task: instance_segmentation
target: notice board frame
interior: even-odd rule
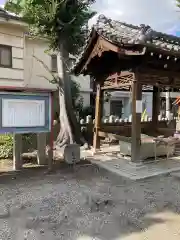
[[[50,92],[46,93],[47,92],[37,92],[33,93],[25,92],[17,92],[13,91],[15,92],[0,92],[0,134],[9,133],[20,133],[18,134],[25,133],[32,133],[49,132],[51,131],[52,123],[51,125],[52,111],[52,97]],[[34,101],[43,100],[45,105],[45,118],[44,125],[42,126],[36,126],[28,127],[30,126],[24,127],[3,127],[2,122],[2,117],[3,119],[2,112],[2,103],[4,99],[14,99],[16,100],[19,99],[27,101],[25,100],[30,100]]]

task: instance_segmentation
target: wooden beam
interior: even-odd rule
[[[179,58],[180,56],[179,50],[178,52],[173,50],[171,50],[171,51],[159,48],[154,48],[151,44],[147,47],[149,52],[150,51],[151,51],[156,54],[162,54],[162,56],[168,56],[176,58]]]
[[[149,80],[148,82],[142,81],[139,82],[143,85],[149,85],[161,88],[168,87],[172,88],[176,88],[180,89],[180,84],[176,85],[178,84],[175,84],[171,85],[173,84],[168,84],[158,83],[158,80],[154,81],[154,83],[151,79],[151,81]],[[165,93],[167,90],[164,90]]]
[[[47,163],[46,154],[46,142],[47,134],[45,133],[38,133],[37,136],[37,159],[38,165],[45,165]]]
[[[83,68],[81,69],[81,73],[85,68],[86,70],[87,66],[94,57],[97,56],[101,57],[103,53],[103,52],[108,51],[118,52],[117,53],[120,51],[120,48],[117,46],[107,41],[103,38],[99,36],[100,37],[98,37],[93,49],[90,54],[88,58],[84,64]]]
[[[94,131],[94,135],[93,144],[94,152],[96,152],[96,150],[100,148],[100,137],[98,136],[98,132],[100,128],[101,119],[102,113],[102,97],[101,84],[99,83],[97,83],[96,99],[95,112],[95,120]]]
[[[160,69],[156,69],[148,68],[148,67],[144,65],[145,66],[141,65],[143,66],[139,67],[139,70],[138,68],[140,78],[144,79],[143,78],[143,76],[141,77],[142,74],[146,74],[150,76],[152,75],[156,75],[160,77],[173,77],[173,78],[175,77],[180,79],[180,72],[166,70],[164,69],[165,70]]]
[[[121,72],[117,72],[108,76],[105,80],[105,81],[108,80],[115,79],[116,78],[128,76],[128,75],[133,74],[131,71],[119,71]]]
[[[131,137],[122,136],[117,134],[110,133],[101,131],[99,131],[98,134],[100,137],[109,138],[112,140],[117,140],[122,141],[131,142]]]
[[[129,87],[133,84],[131,83],[126,83],[122,84],[116,84],[109,86],[105,86],[100,89],[104,90],[108,90],[106,89],[111,90],[116,89],[114,90],[118,89],[116,90],[123,88],[124,87],[128,87],[129,85]]]
[[[23,166],[22,157],[22,134],[14,134],[13,137],[13,170],[21,170],[22,166]]]
[[[158,117],[159,113],[160,99],[160,95],[158,87],[155,87],[154,85],[153,90],[153,104],[152,108],[153,106],[152,111],[152,121],[154,129],[156,130],[158,126]]]
[[[131,131],[132,137],[131,135],[132,140],[131,145],[131,161],[136,163],[141,161],[140,156],[141,137],[141,122],[142,104],[142,86],[138,81],[138,73],[136,73],[135,76],[135,78],[132,85],[132,127]]]
[[[120,47],[108,41],[102,37],[99,37],[99,41],[100,49],[103,49],[103,51],[110,51],[117,52],[120,56],[121,54],[124,55],[144,55],[146,51],[146,47],[143,47],[139,45],[139,48],[137,49],[133,49],[135,48],[131,49],[129,48],[124,46]]]
[[[174,128],[158,128],[157,130],[159,131],[157,132],[166,133],[170,135],[172,135],[173,132],[173,135],[176,131],[176,129]]]

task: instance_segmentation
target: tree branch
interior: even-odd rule
[[[45,79],[51,83],[54,84],[58,84],[59,83],[57,79],[56,80],[52,79],[54,80],[49,80],[46,76],[42,75],[37,75],[37,76]]]
[[[60,88],[64,88],[63,87],[62,79],[58,76],[55,76],[49,68],[42,60],[37,57],[38,56],[33,55],[33,56],[36,60],[42,64],[42,65],[46,70],[46,71],[50,73],[53,78],[53,80],[50,80],[46,77],[42,75],[39,75],[39,77],[42,77],[49,81],[50,83],[57,84]]]

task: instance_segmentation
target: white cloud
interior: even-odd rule
[[[111,18],[129,23],[136,24],[138,25],[142,23],[147,24],[160,31],[164,31],[168,32],[169,30],[175,28],[176,25],[180,25],[180,14],[177,10],[175,0],[98,0],[94,5],[94,9],[98,11],[98,13],[102,13]],[[95,21],[96,17],[94,19],[90,21],[90,25]]]

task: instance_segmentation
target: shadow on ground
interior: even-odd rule
[[[0,239],[11,239],[16,240],[27,239],[48,239],[56,240],[60,239],[71,240],[86,240],[90,239],[105,240],[116,240],[125,239],[130,240],[143,239],[157,239],[161,237],[167,239],[175,239],[174,236],[180,237],[179,227],[180,223],[180,192],[179,181],[168,175],[135,182],[114,176],[107,172],[91,165],[79,165],[74,169],[61,164],[56,166],[56,171],[49,174],[45,173],[46,168],[28,169],[20,173],[0,174]]]

